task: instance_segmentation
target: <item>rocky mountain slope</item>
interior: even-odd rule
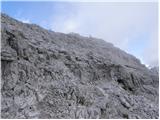
[[[102,40],[90,37],[84,37],[74,33],[65,34],[46,30],[34,24],[24,24],[4,14],[1,14],[1,69],[2,73],[1,86],[1,117],[4,118],[159,118],[158,109],[158,95],[159,97],[158,89],[159,87],[158,74],[154,74],[143,65],[142,65],[138,59],[113,46],[113,45]]]

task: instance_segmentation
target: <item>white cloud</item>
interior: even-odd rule
[[[158,38],[156,38],[157,34],[152,34],[157,31],[158,21],[158,8],[157,3],[128,3],[124,2],[120,3],[104,3],[100,2],[92,3],[86,3],[81,2],[81,3],[71,3],[72,11],[70,9],[66,9],[65,14],[60,14],[54,18],[52,26],[52,29],[56,31],[68,33],[71,32],[75,32],[79,33],[83,35],[91,35],[95,37],[101,38],[107,41],[112,43],[116,46],[140,58],[141,58],[142,62],[146,64],[152,65],[156,65],[157,62],[152,62],[154,61],[158,61],[158,59],[157,52],[158,52],[157,48],[154,43],[158,43]],[[135,39],[133,39],[137,37],[143,35],[150,36],[149,41],[146,38],[147,46],[145,46],[139,51],[132,53],[129,48],[131,47],[135,47],[136,46],[132,46],[132,42],[137,43],[137,45],[142,43],[141,40]],[[146,60],[146,56],[153,56],[154,57],[152,57],[148,57]],[[140,53],[143,56],[139,57]],[[153,55],[153,51],[154,52],[154,56]]]
[[[159,65],[159,61],[158,58],[159,60],[158,55],[158,27],[157,25],[157,30],[152,32],[151,37],[150,35],[150,40],[147,45],[145,49],[144,50],[142,55],[145,62],[145,63],[150,65],[151,67]]]
[[[65,22],[64,25],[64,30],[62,31],[67,32],[71,32],[75,31],[78,27],[78,25],[75,21],[69,20]]]
[[[18,18],[18,20],[24,23],[30,23],[32,22],[28,19],[20,18]]]
[[[22,17],[23,15],[24,17],[22,10],[21,9],[18,11],[17,12],[14,16],[16,19],[24,23],[31,23],[30,19]]]

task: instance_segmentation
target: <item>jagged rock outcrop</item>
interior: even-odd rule
[[[1,109],[1,117],[4,118],[159,118],[158,109],[158,99],[159,95],[158,90],[159,87],[158,74],[153,74],[150,70],[140,63],[138,59],[113,46],[113,45],[102,40],[90,37],[83,37],[77,34],[72,33],[70,34],[64,34],[46,30],[34,24],[25,24],[11,18],[5,14],[1,14],[1,69],[2,73],[1,84],[1,98],[2,102]]]

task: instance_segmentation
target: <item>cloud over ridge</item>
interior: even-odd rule
[[[101,38],[107,41],[112,43],[116,46],[132,54],[141,59],[143,63],[154,66],[158,64],[158,48],[157,44],[158,40],[158,7],[157,3],[146,2],[138,3],[140,2],[134,3],[129,3],[125,2],[117,3],[106,2],[86,3],[81,2],[79,3],[73,3],[69,4],[69,9],[62,10],[62,14],[60,14],[54,17],[54,21],[52,25],[52,29],[56,31],[68,33],[71,32],[75,32],[79,33],[83,35],[91,35],[95,37]]]

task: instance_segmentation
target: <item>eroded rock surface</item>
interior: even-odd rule
[[[159,97],[158,88],[158,74],[153,74],[153,72],[140,63],[138,59],[113,46],[113,45],[102,40],[90,37],[83,37],[75,33],[65,34],[46,30],[34,24],[25,24],[11,18],[5,14],[1,14],[1,32],[2,30],[1,43],[2,47],[1,52],[1,69],[2,73],[1,86],[1,97],[2,101],[1,110],[1,117],[4,118],[145,118],[159,118],[158,109],[158,95]]]

